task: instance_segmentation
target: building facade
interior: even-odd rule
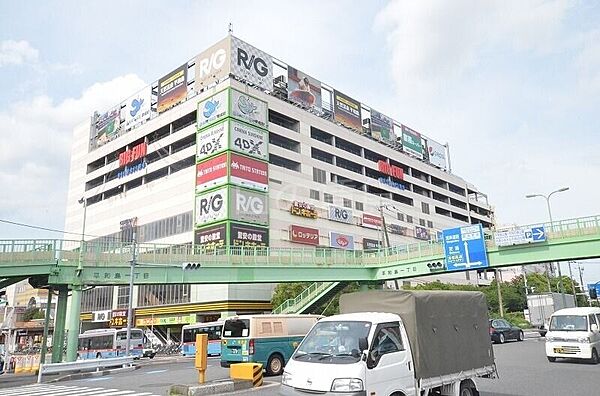
[[[76,232],[82,229],[86,205],[85,240],[130,241],[135,229],[137,242],[191,245],[206,251],[224,246],[251,246],[365,249],[377,248],[388,239],[390,246],[435,241],[444,228],[479,223],[488,228],[493,224],[493,209],[478,188],[450,171],[447,147],[230,35],[123,102],[74,128],[65,230]],[[173,334],[184,323],[209,320],[233,313],[269,311],[273,284],[233,285],[138,285],[132,290],[137,326],[161,327]],[[85,292],[82,301],[84,328],[105,326],[127,306],[129,287],[99,287]],[[469,272],[437,277],[452,282],[476,282],[477,275]],[[383,216],[387,233],[382,229]]]

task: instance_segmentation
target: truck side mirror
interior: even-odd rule
[[[360,337],[358,341],[359,346],[359,350],[362,352],[368,349],[368,341],[366,337]]]
[[[591,323],[591,331],[597,333],[599,330],[598,324],[593,323],[592,325]]]

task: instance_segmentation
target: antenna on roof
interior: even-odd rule
[[[228,30],[229,35],[232,35],[233,33],[233,25],[230,21],[229,25]]]

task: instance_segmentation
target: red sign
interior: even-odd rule
[[[231,153],[230,156],[230,182],[238,186],[247,187],[264,191],[268,191],[268,163],[266,162]]]
[[[147,150],[147,145],[145,142],[137,145],[131,149],[123,152],[119,154],[119,167],[122,167],[143,157],[146,156]]]
[[[227,154],[224,153],[213,158],[196,165],[196,189],[201,190],[219,185],[225,183],[227,178]]]
[[[292,242],[313,245],[319,245],[319,230],[317,229],[299,226],[297,225],[291,225],[290,230],[290,239]]]
[[[378,228],[382,226],[382,221],[381,217],[363,213],[362,216],[362,224],[364,227],[371,228]]]
[[[382,160],[378,160],[378,170],[383,173],[398,179],[403,180],[403,169],[397,166],[388,164],[388,163]]]

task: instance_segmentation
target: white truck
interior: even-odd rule
[[[564,300],[562,294],[558,293],[543,293],[541,294],[531,294],[527,295],[527,303],[528,307],[529,321],[533,327],[537,328],[541,336],[545,336],[551,316],[554,312],[560,309],[575,307],[575,301],[573,296],[569,294],[564,294]]]
[[[489,334],[488,309],[484,294],[477,292],[422,291],[392,291],[378,290],[341,295],[340,304],[340,315],[324,318],[316,323],[300,344],[285,367],[280,394],[285,396],[315,394],[325,395],[380,396],[414,396],[437,395],[469,396],[478,395],[476,377],[496,377],[496,368]]]

